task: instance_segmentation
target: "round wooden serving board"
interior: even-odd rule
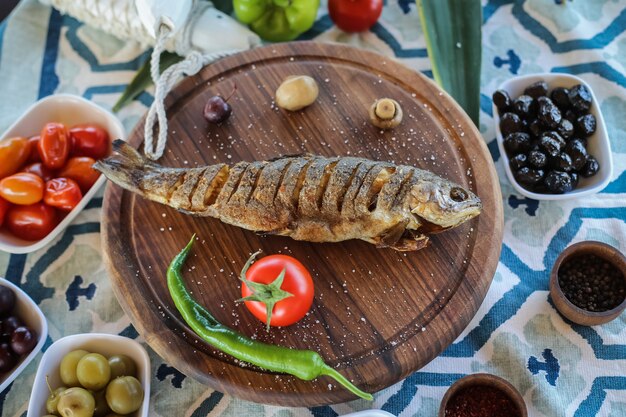
[[[326,361],[367,392],[375,392],[401,380],[436,357],[461,333],[479,308],[494,275],[501,248],[503,215],[499,184],[491,157],[477,129],[453,100],[428,79],[386,57],[344,46],[302,42],[263,47],[226,58],[204,68],[199,74],[183,81],[169,96],[166,104],[170,133],[165,155],[159,162],[171,168],[267,159],[283,155],[307,152],[330,156],[356,156],[418,166],[450,179],[474,191],[483,200],[483,214],[457,228],[432,237],[430,246],[418,252],[401,253],[359,241],[318,244],[271,236],[266,237],[207,218],[193,218],[109,184],[103,210],[103,245],[113,287],[120,303],[148,344],[162,357],[185,374],[220,391],[249,400],[291,406],[309,406],[341,402],[355,398],[327,377],[306,381],[241,365],[197,338],[182,321],[168,294],[165,272],[170,261],[196,232],[199,238],[185,269],[186,282],[197,299],[221,322],[259,340],[275,344],[318,351]],[[309,314],[294,326],[272,329],[270,333],[237,300],[240,296],[238,273],[251,253],[260,249],[266,254],[283,253],[297,257],[311,272],[316,286],[314,304]],[[305,73],[317,79],[321,92],[314,105],[293,114],[274,106],[274,92],[286,76]],[[369,123],[367,109],[375,98],[392,97],[402,104],[405,119],[396,129],[383,132]],[[228,96],[236,83],[237,91],[231,99],[234,114],[222,125],[211,125],[203,119],[203,105],[213,94]],[[143,147],[143,120],[128,139],[134,147]]]

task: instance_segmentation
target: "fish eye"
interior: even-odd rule
[[[453,201],[460,202],[465,201],[468,197],[468,195],[466,191],[459,187],[453,187],[450,191],[450,197]]]

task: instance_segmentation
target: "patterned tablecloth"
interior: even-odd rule
[[[626,314],[607,325],[595,327],[573,325],[558,314],[548,296],[549,271],[559,252],[571,243],[587,239],[601,240],[626,251],[626,0],[568,0],[564,6],[553,0],[483,0],[484,9],[481,131],[491,151],[501,180],[505,218],[504,241],[500,263],[486,299],[468,328],[440,357],[403,381],[376,394],[374,404],[360,401],[327,407],[291,409],[246,402],[209,389],[178,372],[148,348],[152,361],[151,417],[190,416],[334,416],[370,407],[381,408],[399,416],[435,416],[443,393],[452,382],[466,374],[485,371],[505,377],[523,393],[532,416],[626,416]],[[506,178],[494,139],[490,95],[499,83],[515,74],[562,71],[579,75],[594,88],[608,127],[614,154],[614,172],[611,184],[599,195],[563,202],[533,201],[516,193]],[[0,130],[6,129],[33,101],[50,94],[62,92],[81,95],[109,109],[149,53],[139,47],[94,30],[33,0],[25,0],[0,28]],[[117,333],[142,341],[115,299],[102,263],[99,230],[101,193],[50,246],[27,256],[0,253],[0,274],[24,288],[38,303],[49,320],[49,337],[46,346],[65,335],[87,332]],[[413,0],[388,0],[379,23],[368,34],[348,35],[336,30],[325,13],[303,38],[348,43],[397,57],[404,64],[430,75],[424,38]],[[40,355],[0,397],[1,417],[24,416]],[[128,131],[133,127],[153,97],[146,92],[119,115]]]

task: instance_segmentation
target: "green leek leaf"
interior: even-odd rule
[[[137,72],[135,76],[126,88],[119,99],[113,107],[113,112],[117,112],[127,105],[146,89],[152,85],[153,81],[150,75],[150,59],[148,59]],[[177,54],[165,51],[161,54],[160,63],[160,73],[172,65],[184,59]]]
[[[435,81],[455,99],[478,127],[479,114],[481,59],[481,51],[482,7],[480,0],[417,0],[421,23],[426,38],[427,48]]]

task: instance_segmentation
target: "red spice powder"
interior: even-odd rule
[[[516,404],[502,391],[494,387],[486,385],[477,385],[462,389],[454,395],[448,402],[445,409],[445,417],[519,417],[521,414]]]

